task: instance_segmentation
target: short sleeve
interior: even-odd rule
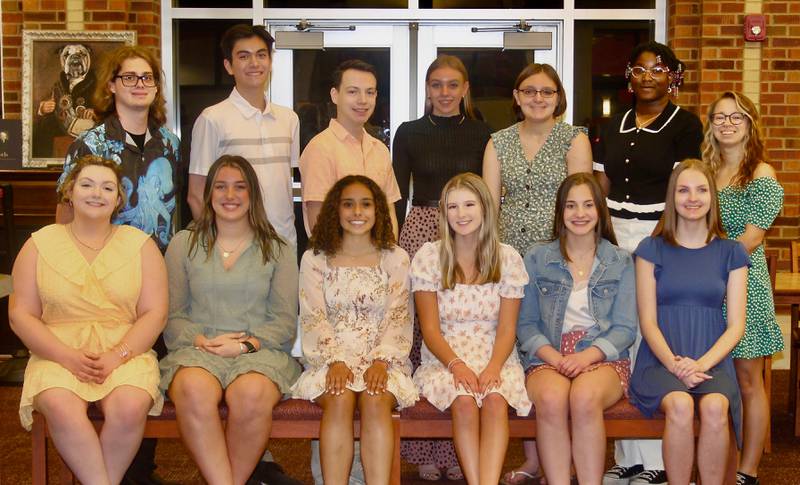
[[[749,255],[744,245],[738,241],[731,240],[730,248],[727,260],[727,267],[726,269],[728,273],[737,269],[744,267],[750,267],[751,265]]]
[[[205,111],[196,119],[192,132],[190,154],[189,173],[203,176],[207,175],[211,166],[216,159],[218,154],[219,136],[218,129],[213,121]]]
[[[522,258],[516,250],[511,247],[506,245],[501,245],[501,277],[499,291],[500,296],[504,298],[518,299],[522,299],[524,295],[524,289],[529,281],[529,278]]]
[[[639,244],[637,248],[634,252],[634,256],[643,258],[657,266],[661,266],[661,262],[663,239],[650,236],[643,239]]]
[[[566,135],[564,138],[564,144],[563,149],[567,151],[572,147],[572,143],[575,138],[581,133],[588,135],[588,129],[584,127],[580,126],[576,126],[570,125],[565,123],[565,127]]]
[[[410,271],[412,292],[421,291],[425,291],[434,292],[439,290],[441,286],[441,280],[439,260],[438,243],[432,242],[427,242],[418,250],[412,261]]]
[[[337,181],[333,168],[333,162],[329,157],[323,147],[323,143],[319,137],[324,133],[320,133],[307,144],[307,145],[300,156],[299,161],[299,167],[301,175],[302,195],[304,202],[322,202],[330,189]]]
[[[745,189],[745,194],[748,201],[745,218],[745,223],[752,225],[765,230],[769,229],[780,212],[783,204],[784,190],[782,186],[774,178],[768,177],[760,177],[751,181]]]

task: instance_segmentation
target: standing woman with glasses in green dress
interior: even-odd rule
[[[556,193],[561,183],[569,174],[592,171],[591,146],[585,128],[573,126],[557,119],[566,112],[567,102],[564,89],[557,72],[549,64],[529,64],[516,78],[513,93],[513,109],[519,122],[507,128],[492,134],[484,155],[483,166],[483,177],[489,188],[495,204],[500,210],[501,242],[512,245],[523,257],[533,243],[553,240]],[[526,459],[525,464],[503,476],[503,483],[515,485],[530,482],[535,476],[541,476],[534,441],[525,441]]]
[[[745,334],[733,351],[734,364],[742,397],[743,411],[743,446],[737,474],[737,484],[748,485],[758,484],[757,474],[770,421],[769,404],[763,380],[764,357],[783,350],[783,339],[776,317],[771,285],[764,249],[764,237],[782,208],[784,190],[776,179],[775,169],[768,163],[759,114],[753,102],[741,93],[727,91],[710,105],[703,146],[703,159],[710,165],[716,180],[722,224],[729,238],[742,242],[750,255],[751,266],[748,277]]]

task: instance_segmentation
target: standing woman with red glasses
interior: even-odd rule
[[[758,485],[757,473],[770,420],[769,403],[763,380],[764,357],[783,350],[783,339],[776,319],[771,284],[764,251],[764,237],[782,208],[784,190],[776,179],[775,170],[769,165],[758,112],[752,101],[740,93],[728,91],[724,93],[710,106],[703,148],[703,159],[710,165],[716,180],[722,224],[729,238],[742,242],[750,254],[751,268],[748,274],[745,334],[732,353],[743,404],[743,447],[737,474],[737,484]]]
[[[616,115],[605,125],[596,148],[594,168],[607,196],[607,204],[619,246],[632,252],[645,237],[650,236],[663,212],[669,177],[674,167],[686,158],[699,158],[702,138],[702,125],[698,117],[674,104],[671,98],[676,97],[683,78],[684,66],[668,46],[652,41],[638,45],[631,53],[626,71],[629,92],[633,94],[633,107]],[[660,440],[617,440],[615,453],[616,465],[604,474],[603,485],[641,485],[666,483]],[[632,363],[635,372],[637,349],[642,338],[638,337],[631,351]]]

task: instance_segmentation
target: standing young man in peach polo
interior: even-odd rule
[[[338,180],[347,175],[356,174],[367,176],[377,183],[385,193],[389,204],[395,235],[398,229],[393,204],[402,197],[393,171],[390,152],[382,142],[366,132],[364,126],[374,112],[377,96],[377,76],[374,66],[360,60],[348,60],[339,65],[332,75],[333,86],[330,93],[332,101],[337,107],[336,118],[330,120],[329,127],[318,134],[308,143],[299,160],[303,191],[303,208],[306,230],[310,234],[315,224],[327,192]]]

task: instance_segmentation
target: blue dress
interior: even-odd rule
[[[748,255],[743,245],[735,240],[716,238],[702,248],[692,249],[668,244],[660,237],[647,237],[639,245],[634,255],[653,263],[656,282],[658,326],[673,353],[697,359],[706,353],[726,330],[727,324],[721,308],[726,295],[728,276],[731,271],[749,265]],[[741,448],[741,400],[732,358],[730,354],[707,372],[713,377],[690,390],[661,364],[644,339],[639,350],[630,385],[630,398],[634,405],[648,417],[658,411],[664,396],[673,391],[682,391],[696,396],[719,392],[727,397],[738,444]]]

